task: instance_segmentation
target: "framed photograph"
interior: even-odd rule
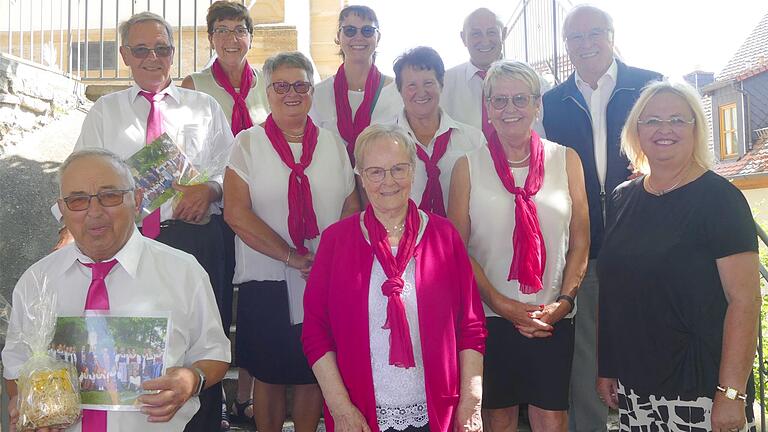
[[[164,374],[170,324],[170,314],[163,313],[135,316],[118,315],[109,312],[87,311],[85,316],[58,317],[55,334],[48,353],[55,358],[71,363],[77,370],[83,409],[122,411],[137,411],[141,408],[137,398],[145,393],[141,387],[143,382],[160,377]]]

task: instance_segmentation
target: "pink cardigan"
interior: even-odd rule
[[[484,313],[468,256],[461,238],[447,219],[429,213],[429,221],[415,251],[416,269],[415,273],[418,316],[423,359],[429,426],[432,432],[452,432],[454,412],[459,402],[460,385],[459,352],[470,348],[484,354],[486,333]],[[378,432],[370,352],[368,301],[370,279],[374,256],[372,248],[361,231],[359,212],[327,228],[323,233],[304,297],[303,347],[310,366],[329,351],[335,351],[339,370],[352,402],[364,415],[373,432]],[[326,406],[326,428],[332,432],[335,426]]]

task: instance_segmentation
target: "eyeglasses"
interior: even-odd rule
[[[307,94],[312,87],[312,84],[306,81],[297,81],[293,83],[289,83],[284,81],[276,81],[271,84],[272,88],[278,94],[287,94],[292,87],[296,93],[301,94]]]
[[[598,28],[594,28],[586,33],[571,33],[565,36],[565,40],[569,43],[578,45],[588,38],[590,41],[594,42],[602,39],[614,31],[612,29]]]
[[[129,192],[133,191],[135,189],[116,189],[112,190],[103,190],[95,194],[75,194],[62,198],[69,210],[74,211],[82,211],[86,210],[90,207],[91,199],[95,197],[98,199],[99,204],[103,207],[114,207],[120,205],[124,202],[124,195]]]
[[[357,34],[359,30],[362,35],[366,38],[370,38],[374,36],[378,29],[374,26],[369,25],[365,25],[359,28],[355,26],[349,25],[345,25],[340,27],[345,36],[351,38]]]
[[[134,57],[142,59],[149,57],[150,52],[154,53],[156,57],[161,58],[172,56],[174,52],[174,46],[169,46],[161,45],[154,48],[142,47],[132,47],[128,45],[124,45],[124,47],[128,48],[131,52]]]
[[[512,96],[492,96],[487,98],[487,99],[492,107],[497,110],[501,110],[507,107],[510,101],[511,101],[514,106],[518,108],[525,108],[530,105],[532,101],[536,100],[541,96],[536,94],[528,94],[520,93]]]
[[[239,26],[233,29],[230,29],[226,27],[218,27],[213,30],[213,35],[221,37],[228,37],[231,33],[235,34],[236,38],[240,39],[244,39],[250,36],[250,31],[245,27]]]
[[[652,129],[659,129],[665,124],[669,124],[670,128],[678,130],[683,129],[691,125],[695,124],[695,118],[688,120],[682,117],[678,116],[673,116],[666,120],[656,117],[650,117],[644,120],[638,120],[637,122],[639,126],[643,126]]]
[[[362,171],[363,173],[370,182],[379,183],[385,179],[387,171],[394,180],[405,180],[409,175],[412,167],[410,163],[401,163],[393,166],[389,169],[387,169],[380,167],[369,167]]]

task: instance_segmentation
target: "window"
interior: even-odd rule
[[[730,104],[719,107],[720,131],[720,159],[724,159],[733,158],[738,156],[737,127],[737,111],[736,104]]]
[[[80,70],[85,71],[86,65],[86,46],[85,42],[72,42],[71,48],[72,66],[73,71],[77,71],[79,66]],[[101,42],[97,41],[89,41],[87,45],[88,51],[88,62],[87,64],[88,70],[100,70],[101,62]],[[116,64],[117,54],[117,47],[115,41],[103,41],[104,50],[103,59],[103,65],[104,69],[114,69]]]

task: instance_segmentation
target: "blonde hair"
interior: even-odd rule
[[[539,75],[531,66],[524,62],[518,61],[500,60],[491,64],[483,84],[483,89],[484,103],[488,103],[485,100],[491,95],[493,87],[500,78],[513,79],[520,80],[528,86],[531,92],[536,98],[536,105],[538,106],[540,102],[541,90],[541,79]]]
[[[414,166],[416,158],[416,148],[414,143],[406,131],[401,127],[395,124],[386,125],[378,124],[372,124],[362,131],[356,140],[354,153],[355,161],[355,169],[360,173],[365,167],[363,161],[363,156],[368,146],[373,142],[382,138],[389,138],[403,148],[407,153],[410,163]]]
[[[708,146],[709,128],[698,92],[685,82],[672,82],[665,80],[650,83],[645,87],[628,116],[621,134],[621,152],[625,154],[636,170],[648,174],[650,170],[647,157],[640,146],[638,130],[638,120],[652,98],[658,94],[665,93],[670,93],[678,96],[685,101],[694,114],[694,141],[693,158],[696,163],[705,168],[710,168],[712,164],[712,157]]]

